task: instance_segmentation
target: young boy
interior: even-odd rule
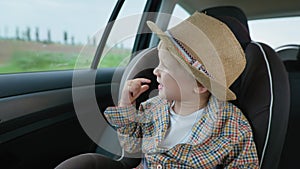
[[[226,168],[259,168],[257,155],[251,128],[247,120],[239,109],[227,101],[236,99],[234,93],[228,88],[242,72],[245,66],[245,57],[241,47],[230,30],[221,22],[209,16],[196,12],[186,20],[166,32],[162,32],[153,22],[147,22],[150,29],[158,35],[161,41],[158,47],[159,55],[159,64],[153,72],[157,77],[159,93],[157,97],[152,98],[141,104],[139,110],[135,110],[135,99],[149,88],[147,84],[151,83],[149,79],[141,78],[130,80],[124,86],[118,107],[108,107],[104,113],[110,123],[117,128],[120,142],[125,151],[132,153],[141,151],[145,154],[144,163],[144,168],[214,168],[221,165]]]

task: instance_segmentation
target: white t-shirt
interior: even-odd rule
[[[189,115],[183,116],[184,115],[179,115],[174,112],[173,109],[174,101],[170,109],[170,120],[169,127],[164,140],[163,139],[159,146],[163,148],[171,148],[178,144],[182,143],[186,143],[190,137],[192,133],[192,129],[195,123],[199,121],[203,114],[203,109],[201,109]]]
[[[179,115],[177,114],[173,111],[174,101],[170,109],[170,120],[169,127],[164,140],[163,139],[159,146],[163,148],[167,148],[169,149],[180,143],[187,143],[188,139],[190,138],[192,133],[192,129],[195,123],[196,123],[200,120],[203,115],[203,112],[204,108],[197,111],[189,115],[185,116]],[[147,162],[145,158],[143,158],[142,163],[143,163],[144,169],[148,169],[147,166]],[[212,168],[216,169],[216,167]]]

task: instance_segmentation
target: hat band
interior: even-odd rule
[[[199,70],[206,75],[211,78],[213,78],[213,76],[207,71],[205,67],[194,58],[184,47],[181,43],[180,41],[173,37],[171,33],[168,31],[166,31],[166,33],[175,46],[177,51],[184,60],[192,66]]]

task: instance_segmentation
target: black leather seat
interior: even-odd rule
[[[276,53],[278,54],[282,61],[283,59],[284,63],[286,61],[294,61],[299,60],[300,56],[299,49],[300,49],[300,45],[298,44],[287,44],[289,45],[285,45],[275,48]]]
[[[290,96],[288,76],[281,60],[272,48],[265,44],[253,42],[250,37],[249,30],[245,14],[242,10],[236,7],[228,6],[216,7],[204,10],[207,14],[215,17],[226,23],[233,32],[243,47],[246,55],[247,64],[245,69],[242,74],[230,88],[237,94],[237,100],[232,102],[241,109],[250,122],[253,129],[255,142],[257,147],[258,154],[261,164],[261,169],[274,169],[278,168],[287,128],[289,114]]]
[[[262,169],[277,168],[279,163],[284,142],[288,123],[290,100],[290,95],[288,77],[283,64],[272,48],[264,44],[260,44],[266,54],[270,70],[270,74],[262,52],[257,45],[252,43],[247,46],[245,50],[247,61],[246,69],[239,79],[231,87],[237,94],[237,100],[232,103],[236,104],[241,109],[251,123],[253,130],[258,153]]]
[[[288,71],[290,86],[291,96],[291,100],[289,120],[288,128],[284,145],[283,149],[282,156],[280,163],[280,168],[287,169],[297,168],[299,165],[299,158],[300,147],[299,143],[297,139],[300,127],[300,108],[299,104],[300,92],[300,45],[285,45],[285,46],[278,48],[277,52],[280,57],[284,62],[287,71]]]

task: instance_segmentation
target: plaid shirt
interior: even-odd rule
[[[163,168],[213,168],[218,165],[222,165],[226,168],[249,168],[254,169],[259,168],[258,159],[255,144],[253,140],[252,130],[246,118],[238,108],[229,102],[222,102],[211,96],[207,105],[204,109],[202,118],[194,124],[192,131],[187,143],[183,144],[178,144],[170,149],[166,149],[159,147],[159,143],[164,139],[169,125],[169,115],[170,103],[157,97],[155,97],[141,104],[139,110],[136,110],[134,105],[126,107],[108,107],[104,113],[109,122],[117,129],[121,145],[126,151],[131,153],[141,151],[144,153],[147,161],[148,168],[155,168],[160,165]]]

